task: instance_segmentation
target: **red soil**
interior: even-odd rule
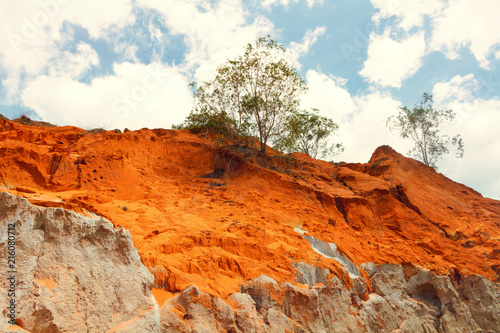
[[[0,119],[0,190],[26,197],[36,205],[67,208],[86,214],[95,213],[130,231],[144,263],[155,275],[156,288],[165,287],[168,292],[155,292],[162,300],[192,284],[211,294],[224,297],[237,290],[243,281],[265,274],[277,280],[295,283],[295,271],[291,263],[300,261],[329,268],[348,283],[349,279],[336,261],[318,255],[294,228],[301,228],[321,240],[335,243],[356,265],[365,262],[410,264],[458,278],[462,275],[479,274],[500,282],[500,202],[484,198],[472,189],[454,182],[419,162],[402,156],[387,146],[378,148],[368,163],[336,165],[297,153],[285,157],[272,152],[265,157],[253,149],[229,147],[217,150],[211,140],[182,130],[145,129],[123,133],[108,132],[92,134],[75,127],[46,128],[23,125]],[[220,173],[224,172],[221,178],[202,178],[212,172],[218,177]]]

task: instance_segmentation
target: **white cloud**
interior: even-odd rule
[[[490,68],[490,62],[488,57],[496,51],[494,47],[500,43],[500,24],[498,18],[498,14],[500,11],[500,2],[492,0],[450,0],[447,8],[433,21],[433,33],[431,46],[432,50],[442,51],[451,59],[457,59],[459,50],[463,47],[468,47],[483,68]]]
[[[295,68],[300,69],[301,65],[299,59],[302,56],[308,53],[312,45],[316,42],[319,37],[323,35],[326,30],[326,26],[317,27],[315,30],[307,30],[302,42],[300,43],[295,42],[291,42],[289,47],[287,51],[287,58],[290,62]]]
[[[401,103],[388,94],[377,92],[359,96],[351,96],[345,87],[346,79],[330,76],[314,70],[309,70],[306,75],[307,82],[309,89],[302,98],[301,108],[308,109],[313,107],[319,109],[321,115],[329,117],[339,125],[338,135],[331,138],[331,142],[341,142],[345,148],[344,152],[334,158],[336,161],[361,162],[367,162],[376,148],[382,145],[389,145],[398,151],[404,154],[410,149],[410,143],[400,139],[398,133],[391,133],[386,125],[386,118],[398,113]]]
[[[162,42],[164,38],[164,34],[161,31],[157,26],[152,23],[154,22],[149,22],[148,27],[149,32],[150,34],[150,38],[155,41],[160,42]]]
[[[199,66],[196,73],[196,80],[201,81],[211,79],[214,75],[217,67],[228,59],[241,54],[246,44],[255,42],[257,38],[272,33],[273,23],[263,16],[256,16],[251,23],[247,22],[251,16],[244,8],[244,4],[239,0],[222,0],[213,5],[209,2],[202,0],[185,1],[181,0],[137,0],[141,6],[152,8],[161,13],[171,34],[184,35],[188,51],[186,55],[186,68],[191,69]]]
[[[188,86],[188,81],[178,68],[159,64],[141,65],[126,62],[114,65],[114,75],[94,79],[89,85],[74,80],[70,75],[58,76],[41,76],[28,84],[22,95],[23,103],[37,112],[43,120],[63,125],[69,124],[84,127],[92,128],[97,127],[138,129],[143,127],[156,128],[160,127],[167,128],[174,124],[181,123],[190,111],[192,103],[192,96]]]
[[[320,72],[313,70],[309,70],[306,75],[308,90],[302,98],[301,103],[301,107],[305,109],[316,108],[320,110],[320,114],[332,118],[335,122],[339,122],[350,115],[355,109],[354,103],[349,93],[344,87],[346,79],[328,76]]]
[[[415,27],[423,28],[424,16],[430,16],[432,26],[432,41],[430,45],[430,50],[444,52],[448,58],[453,60],[458,58],[460,49],[468,47],[481,66],[486,69],[490,68],[490,56],[499,59],[499,52],[497,47],[500,43],[500,25],[497,14],[500,10],[500,2],[491,0],[451,0],[447,1],[439,0],[371,0],[372,6],[378,10],[371,19],[379,25],[384,18],[397,17],[396,27],[407,31]]]
[[[432,16],[437,14],[442,8],[444,4],[442,0],[371,0],[373,7],[379,11],[372,17],[373,21],[379,24],[382,20],[394,16],[399,17],[398,24],[399,27],[407,31],[414,27],[422,27],[424,20],[424,16],[428,15]]]
[[[379,92],[373,93],[353,98],[355,106],[355,110],[350,117],[344,118],[339,127],[339,137],[346,150],[335,159],[351,162],[367,162],[376,148],[382,145],[389,145],[399,152],[404,154],[408,151],[410,147],[408,143],[400,139],[396,133],[391,133],[386,126],[386,118],[398,112],[401,103],[388,94],[383,94]]]
[[[470,100],[473,96],[473,92],[478,85],[479,82],[476,80],[473,73],[463,76],[457,75],[453,77],[450,81],[445,81],[436,83],[433,88],[433,95],[435,104],[439,106],[450,102],[451,101],[458,102],[462,102]]]
[[[497,134],[500,121],[500,100],[496,99],[486,100],[480,99],[476,99],[472,101],[453,101],[447,104],[446,107],[456,112],[458,119],[446,129],[446,133],[453,134],[460,134],[463,139],[465,146],[465,153],[463,159],[456,159],[453,154],[447,155],[439,165],[439,171],[451,178],[459,182],[466,184],[473,184],[475,190],[480,190],[484,196],[496,199],[500,199],[500,176],[498,172],[500,169],[500,138]]]
[[[263,0],[262,2],[261,0],[261,5],[264,9],[269,10],[270,10],[272,6],[276,6],[281,5],[285,7],[288,7],[290,3],[290,0]],[[316,4],[323,4],[323,0],[306,0],[306,3],[309,8],[313,7]],[[300,0],[292,0],[292,2],[297,3],[301,2],[300,1]]]
[[[98,0],[81,1],[55,0],[38,1],[34,0],[27,0],[20,2],[4,1],[0,2],[0,25],[2,33],[0,37],[0,45],[4,46],[0,50],[0,63],[6,72],[7,78],[2,82],[7,91],[9,97],[15,96],[21,88],[22,82],[21,77],[31,78],[62,67],[52,68],[53,65],[62,62],[68,62],[68,52],[63,51],[73,39],[73,32],[68,24],[75,24],[87,29],[92,38],[105,38],[109,29],[123,26],[133,21],[131,0],[115,0],[107,1],[105,6]],[[80,45],[75,57],[83,58],[86,54],[89,64],[95,64],[92,54],[92,50]],[[78,59],[73,62],[78,62],[80,67],[86,62],[82,59]]]
[[[134,41],[123,41],[125,42],[115,44],[114,47],[114,51],[118,54],[120,54],[122,61],[139,62],[139,61],[137,57],[137,52],[139,51],[139,47],[132,42]],[[153,55],[150,59],[154,59]]]
[[[104,6],[102,0],[84,0],[86,1],[57,0],[68,4],[61,5],[61,11],[60,18],[80,26],[86,29],[91,37],[95,39],[103,38],[106,39],[109,37],[109,30],[114,28],[118,29],[133,23],[135,19],[132,13],[133,5],[131,0],[107,0]]]
[[[398,41],[391,38],[388,30],[382,35],[371,34],[368,49],[368,58],[364,63],[364,67],[359,73],[370,82],[383,86],[387,86],[400,88],[403,81],[415,74],[422,64],[422,59],[426,51],[426,45],[424,35],[422,32],[414,34],[405,39]]]
[[[51,74],[56,75],[61,75],[65,74],[69,75],[73,78],[79,78],[83,74],[90,68],[99,64],[99,57],[96,51],[88,44],[82,42],[76,46],[76,51],[78,52],[73,53],[66,51],[61,53],[60,57],[54,63],[49,70]]]

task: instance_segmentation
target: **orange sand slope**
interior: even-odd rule
[[[327,268],[349,283],[349,278],[337,261],[319,255],[299,233],[300,229],[321,240],[338,244],[338,249],[358,265],[364,262],[389,263],[407,263],[457,278],[462,275],[479,274],[500,282],[500,202],[484,198],[472,189],[452,181],[419,162],[404,157],[387,146],[379,147],[367,164],[335,164],[312,159],[304,154],[283,155],[272,152],[265,157],[252,148],[216,147],[209,138],[182,130],[148,129],[118,133],[111,131],[94,134],[75,127],[46,128],[22,125],[0,118],[0,190],[23,196],[36,205],[68,208],[86,214],[97,214],[130,231],[144,263],[155,275],[155,287],[165,289],[156,293],[164,299],[192,284],[209,293],[223,297],[238,290],[241,282],[265,274],[277,280],[296,283],[293,263],[302,262]]]

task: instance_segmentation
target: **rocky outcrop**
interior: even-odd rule
[[[111,223],[101,218],[88,218],[60,208],[42,208],[33,206],[27,200],[2,192],[0,198],[0,303],[3,313],[0,323],[0,331],[5,332],[7,325],[6,309],[11,299],[15,300],[16,320],[18,331],[41,332],[140,332],[154,331],[159,325],[149,313],[153,310],[155,302],[151,295],[153,277],[142,264],[137,250],[133,245],[130,233],[122,228],[115,230]],[[14,238],[15,249],[9,248],[8,225],[14,226]],[[15,279],[15,298],[9,295],[10,279],[13,275]],[[14,251],[15,263],[6,259],[9,250]],[[131,330],[126,327],[143,327],[144,330]]]
[[[80,212],[90,211],[130,231],[143,263],[155,276],[154,286],[176,294],[194,284],[203,292],[224,298],[238,290],[241,283],[264,274],[279,282],[295,282],[294,265],[300,262],[336,272],[338,262],[354,268],[365,262],[404,264],[409,262],[441,275],[457,272],[463,276],[475,274],[500,282],[500,202],[486,198],[464,185],[456,183],[419,162],[405,157],[386,146],[378,148],[367,163],[350,164],[321,161],[300,153],[284,155],[270,149],[266,156],[249,147],[215,146],[208,136],[183,130],[145,129],[120,133],[113,131],[90,132],[74,127],[47,127],[27,126],[0,118],[0,189],[26,198],[38,206],[58,207]],[[336,249],[311,246],[307,239],[297,234],[295,228],[305,229],[317,238],[336,245]]]
[[[33,206],[27,200],[0,192],[0,252],[8,253],[9,238],[8,225],[15,225],[15,260],[16,325],[8,329],[14,332],[186,332],[391,332],[395,333],[412,332],[500,332],[500,287],[482,276],[440,276],[412,265],[382,264],[366,263],[358,267],[333,244],[322,241],[299,230],[316,252],[337,261],[343,274],[340,279],[329,269],[298,262],[293,265],[298,284],[287,282],[279,283],[271,277],[263,275],[242,284],[239,291],[224,299],[204,292],[192,285],[159,306],[151,295],[153,276],[142,264],[128,232],[121,228],[116,230],[106,219],[85,217],[60,208],[42,208]],[[9,300],[9,274],[7,256],[2,256],[0,303],[3,309],[8,309]],[[5,318],[5,310],[0,329],[5,332],[9,326]]]
[[[370,263],[363,266],[369,274],[374,291],[368,294],[366,284],[360,281],[350,288],[336,277],[330,277],[323,286],[298,287],[286,282],[281,284],[263,275],[241,286],[241,292],[232,294],[226,302],[202,292],[196,286],[191,286],[177,296],[168,300],[161,309],[162,332],[347,332],[437,333],[488,332],[500,332],[500,324],[498,317],[500,310],[499,286],[482,277],[470,276],[459,282],[451,281],[449,277],[436,275],[428,271],[411,266],[391,265],[377,265]]]
[[[462,277],[457,274],[454,278],[435,274],[427,270],[410,265],[364,263],[358,268],[345,254],[339,253],[335,244],[327,243],[306,234],[304,230],[298,230],[318,254],[335,259],[343,268],[345,280],[340,279],[329,270],[299,262],[294,264],[296,279],[302,286],[287,282],[279,283],[270,277],[263,275],[241,285],[240,292],[232,294],[226,301],[202,292],[196,286],[191,286],[178,295],[168,300],[161,308],[162,332],[336,332],[449,333],[472,332],[500,332],[500,286],[481,276],[473,275]]]
[[[16,238],[18,331],[63,332],[204,332],[305,332],[451,332],[498,331],[500,266],[500,204],[414,160],[404,157],[386,145],[378,148],[367,163],[337,163],[315,160],[302,153],[284,155],[271,149],[265,155],[250,147],[216,146],[205,133],[194,134],[185,130],[87,131],[73,127],[44,128],[13,123],[0,117],[0,190],[26,198],[31,203],[2,194],[0,265],[8,265],[4,254],[8,249],[5,223],[15,220]],[[1,270],[0,305],[6,309],[10,285],[7,269]],[[150,294],[162,301],[157,308]],[[70,211],[97,218],[85,218]]]

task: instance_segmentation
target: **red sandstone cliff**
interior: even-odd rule
[[[242,290],[241,286],[263,274],[281,284],[287,282],[299,288],[311,282],[297,266],[316,267],[327,275],[315,282],[325,284],[336,276],[347,289],[357,286],[357,278],[365,281],[367,288],[358,290],[359,302],[366,302],[374,289],[369,278],[378,270],[359,265],[366,263],[403,265],[406,279],[412,277],[411,269],[422,269],[456,282],[477,275],[485,277],[496,285],[500,280],[500,202],[484,198],[474,190],[449,179],[417,161],[406,158],[387,146],[379,147],[366,164],[335,164],[312,159],[304,154],[297,153],[285,156],[273,152],[266,156],[253,149],[232,147],[216,148],[209,139],[183,130],[145,129],[120,133],[110,131],[93,134],[75,127],[48,128],[22,125],[0,118],[0,190],[26,198],[34,205],[65,208],[88,215],[96,214],[129,231],[143,263],[154,275],[154,294],[160,305],[172,297],[177,301],[181,292],[191,285],[197,286],[196,296],[201,292],[234,303],[229,296]],[[327,255],[312,246],[315,241],[336,244],[336,254]],[[350,275],[349,265],[359,270],[359,277]]]

